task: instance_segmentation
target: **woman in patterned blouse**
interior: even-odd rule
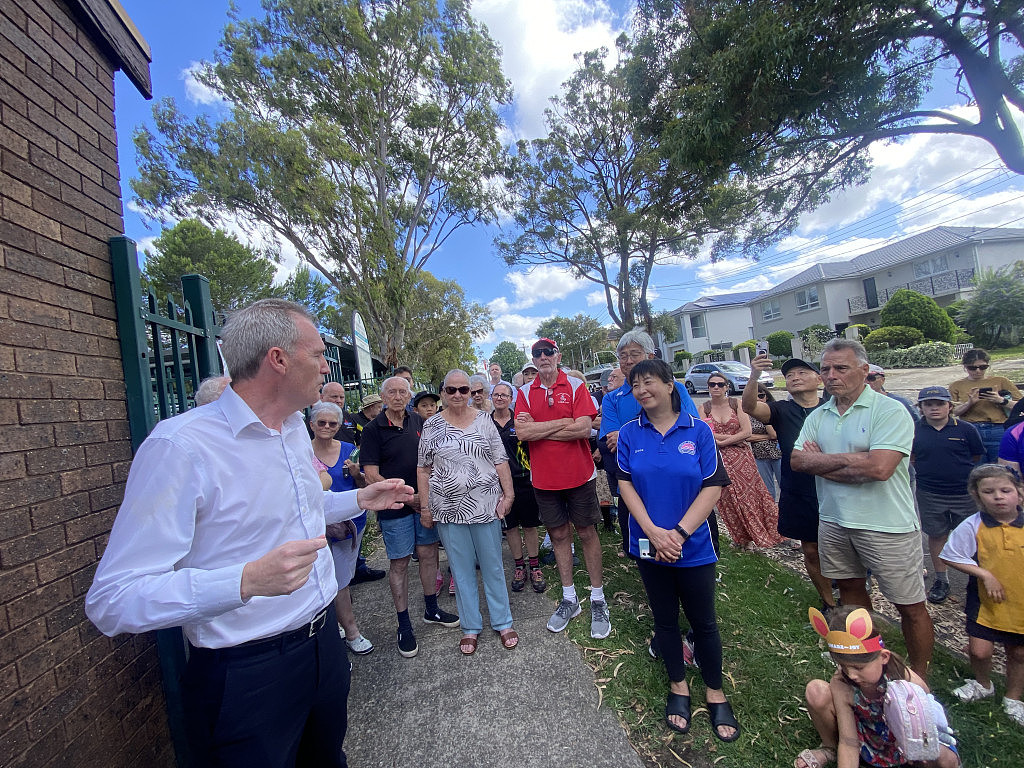
[[[514,629],[502,558],[501,521],[511,507],[514,497],[512,480],[504,447],[490,415],[470,406],[470,377],[460,369],[447,373],[441,389],[446,408],[426,421],[420,438],[418,462],[418,488],[421,504],[421,522],[427,528],[436,523],[458,587],[456,598],[463,631],[459,649],[466,655],[474,654],[483,625],[475,567],[479,563],[492,628],[498,633],[504,648],[513,649],[519,641]]]

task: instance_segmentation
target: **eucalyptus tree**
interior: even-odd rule
[[[459,228],[494,219],[501,208],[507,159],[499,137],[501,122],[496,109],[511,100],[510,86],[501,71],[499,47],[459,0],[264,0],[265,18],[243,20],[234,11],[214,60],[199,71],[198,80],[222,97],[224,118],[185,115],[171,99],[154,106],[155,131],[140,127],[135,134],[141,175],[131,183],[139,202],[149,215],[196,216],[214,222],[228,215],[292,245],[300,257],[330,280],[345,304],[361,311],[386,363],[394,365],[403,349],[409,317],[409,297],[426,262]]]

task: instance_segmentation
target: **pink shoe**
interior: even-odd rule
[[[435,596],[440,595],[444,584],[444,576],[439,568],[436,575],[436,583]]]
[[[455,580],[453,575],[451,575],[449,585],[448,592],[450,596],[454,596],[456,592]]]

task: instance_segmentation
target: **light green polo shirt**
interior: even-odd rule
[[[919,530],[919,524],[913,501],[909,478],[908,461],[914,437],[914,424],[905,407],[900,402],[866,387],[850,408],[840,416],[833,398],[807,416],[795,446],[800,449],[806,441],[816,442],[824,453],[853,453],[877,449],[895,450],[905,455],[889,480],[854,484],[846,484],[815,477],[821,519],[847,528],[897,533]]]

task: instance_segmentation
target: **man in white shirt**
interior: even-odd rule
[[[396,508],[413,498],[413,490],[400,480],[385,480],[361,490],[338,494],[324,492],[312,463],[312,448],[298,410],[315,402],[328,367],[318,330],[304,307],[272,298],[233,313],[223,331],[223,353],[233,381],[217,401],[161,422],[141,446],[133,462],[122,503],[85,604],[88,617],[107,635],[182,626],[191,648],[183,684],[188,731],[195,760],[203,765],[347,766],[342,744],[346,728],[349,666],[331,603],[338,590],[330,550],[326,548],[325,525],[358,516],[362,509]]]

